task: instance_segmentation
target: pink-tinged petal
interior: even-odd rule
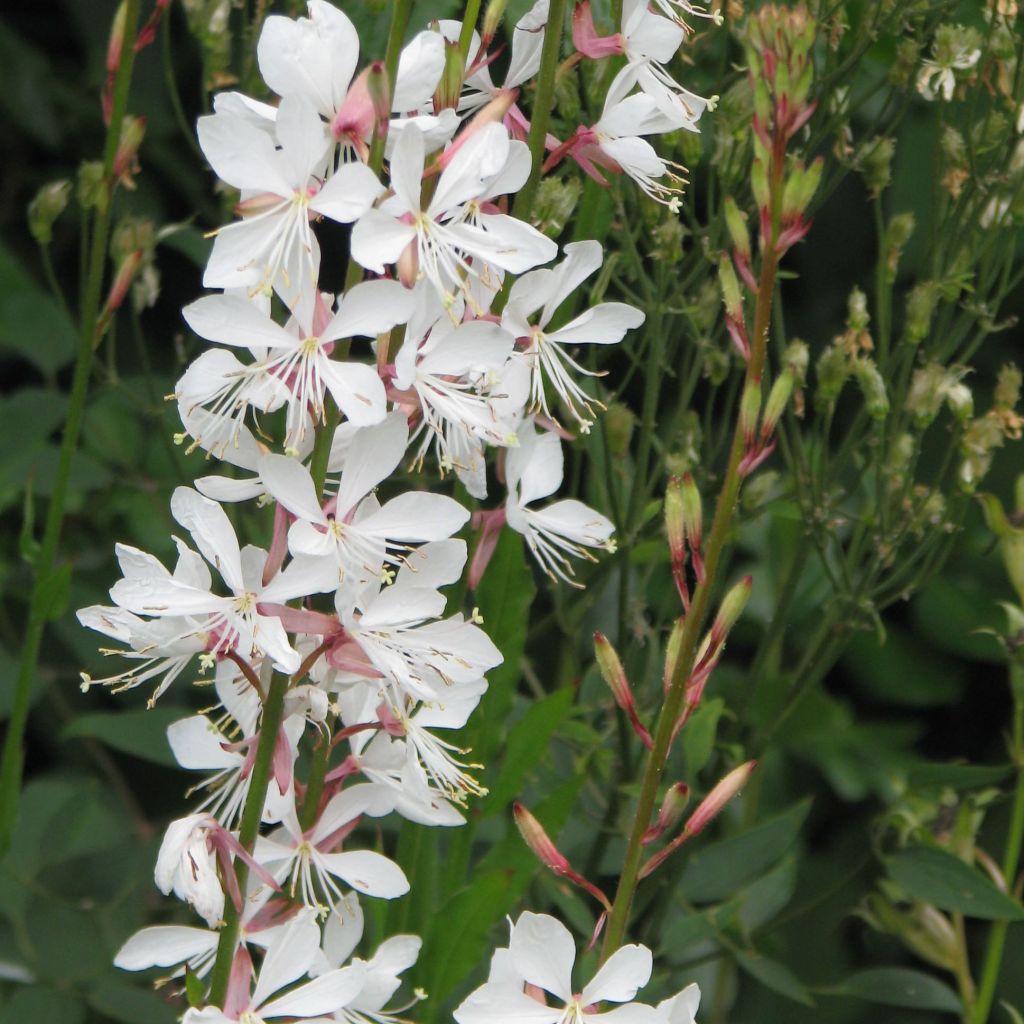
[[[557,1024],[564,1017],[564,1008],[560,1006],[548,1006],[525,994],[522,989],[506,983],[495,982],[485,984],[473,992],[455,1009],[453,1016],[457,1024]]]
[[[429,214],[433,217],[441,216],[468,201],[479,197],[484,190],[484,182],[501,171],[505,166],[509,150],[509,136],[503,125],[491,123],[481,128],[461,144],[442,173],[435,193],[429,205]],[[463,136],[456,140],[457,146]]]
[[[310,17],[295,20],[274,15],[264,22],[257,50],[260,71],[267,85],[280,96],[303,96],[314,105],[321,114],[330,117],[343,102],[358,60],[359,42],[357,33],[349,18],[335,6],[322,0],[313,0],[308,4]]]
[[[409,892],[409,883],[402,869],[387,858],[371,851],[356,850],[332,854],[320,854],[315,858],[327,871],[343,880],[352,888],[367,895],[391,900]]]
[[[281,505],[298,518],[317,523],[326,524],[327,520],[321,507],[309,470],[297,460],[284,455],[268,454],[261,459],[259,469],[267,490]]]
[[[383,384],[374,368],[360,363],[326,360],[321,363],[320,370],[327,387],[339,408],[351,422],[359,426],[368,426],[381,422],[386,416],[386,392]]]
[[[324,974],[261,1007],[260,1017],[287,1017],[309,1018],[330,1014],[345,1007],[357,997],[365,985],[366,977],[366,964],[358,963]]]
[[[377,485],[395,470],[403,457],[408,443],[408,424],[405,415],[395,410],[378,424],[360,430],[355,433],[346,454],[337,497],[337,513],[343,517]]]
[[[513,926],[509,946],[513,964],[526,982],[535,985],[556,996],[566,1005],[570,1002],[573,994],[571,978],[576,949],[572,935],[564,925],[551,916],[523,912]]]
[[[301,912],[284,927],[268,949],[260,969],[257,983],[249,1005],[255,1008],[261,1008],[274,993],[305,975],[319,948],[320,933],[313,912]]]
[[[185,926],[157,926],[142,929],[129,938],[122,946],[114,958],[114,965],[121,969],[135,971],[156,967],[167,967],[176,966],[203,954],[215,951],[219,935],[215,931]]]
[[[353,228],[350,242],[352,258],[363,267],[377,273],[384,273],[386,265],[395,263],[409,244],[416,239],[416,228],[380,210],[372,209],[357,220]],[[407,128],[403,136],[412,130]]]
[[[639,989],[646,985],[650,978],[653,963],[651,951],[643,945],[628,945],[616,950],[581,993],[581,1002],[585,1005],[606,1001],[625,1003],[633,999]]]
[[[181,312],[185,320],[195,333],[206,340],[237,347],[294,348],[301,342],[297,336],[281,327],[265,314],[252,302],[238,295],[221,294],[205,296],[185,307]]]
[[[397,113],[418,110],[431,100],[444,68],[445,58],[444,38],[439,32],[425,31],[415,36],[403,49],[400,54],[392,103],[392,110]]]
[[[397,324],[405,322],[412,315],[415,300],[412,293],[396,281],[380,280],[357,284],[341,298],[337,312],[321,334],[323,340],[334,340],[356,336],[373,337],[392,328]]]
[[[212,770],[239,767],[244,759],[240,754],[223,749],[225,738],[205,715],[196,715],[171,724],[167,730],[168,742],[179,765],[185,769]]]
[[[349,223],[364,215],[384,190],[377,177],[366,165],[357,162],[342,165],[325,183],[309,204],[311,209],[341,223]]]
[[[585,1014],[584,1019],[588,1024],[664,1024],[664,1019],[660,1013],[652,1007],[642,1003],[629,1003],[614,1008],[604,1013],[594,1014]]]
[[[176,521],[189,531],[198,549],[210,564],[217,568],[224,580],[235,593],[241,593],[244,589],[240,550],[233,527],[221,506],[188,487],[177,487],[173,493],[171,503],[171,512]]]
[[[611,344],[619,342],[628,330],[638,327],[645,321],[645,314],[640,310],[625,303],[612,302],[601,304],[585,312],[560,329],[546,334],[550,339],[565,344]]]
[[[419,542],[444,540],[450,537],[469,521],[470,512],[453,499],[446,496],[419,492],[407,492],[390,500],[377,512],[368,517],[360,523],[361,530],[369,535],[391,540]]]
[[[235,188],[284,196],[289,194],[291,189],[283,168],[280,157],[269,134],[244,119],[226,113],[210,115],[199,118],[197,125],[199,144],[218,177]]]

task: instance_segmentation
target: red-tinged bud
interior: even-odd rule
[[[486,52],[494,38],[505,12],[507,0],[489,0],[484,16],[481,33],[481,54]]]
[[[153,12],[135,40],[133,49],[136,54],[149,45],[155,40],[158,28],[165,11],[169,8],[171,0],[156,0]]]
[[[119,141],[112,167],[112,181],[120,181],[126,188],[134,189],[134,183],[131,176],[137,169],[137,154],[145,134],[146,118],[126,115],[122,124]]]
[[[556,847],[536,818],[518,801],[513,803],[513,814],[515,822],[526,844],[543,865],[558,875],[565,876],[572,870],[568,860]]]
[[[722,293],[724,307],[728,317],[741,323],[744,321],[744,315],[741,292],[732,261],[728,256],[723,254],[719,261],[719,281]]]
[[[120,308],[137,273],[143,258],[143,252],[140,248],[129,253],[122,261],[115,275],[106,303],[107,310],[112,311]]]
[[[626,713],[635,732],[648,749],[653,748],[653,740],[648,730],[639,719],[630,685],[617,653],[614,648],[602,633],[596,631],[594,635],[595,654],[600,672],[611,690],[617,705]]]
[[[678,782],[669,787],[663,799],[655,824],[648,828],[641,839],[642,845],[648,845],[658,839],[667,831],[675,826],[681,818],[689,800],[689,788],[684,782]]]
[[[359,74],[350,86],[345,99],[331,123],[331,134],[335,141],[346,143],[356,149],[362,159],[368,159],[368,149],[366,142],[379,126],[375,102],[371,97],[369,78],[374,65],[370,65]],[[385,102],[384,117],[385,131],[389,114],[389,103]],[[386,72],[383,88],[387,88]]]
[[[620,32],[606,38],[599,35],[593,21],[591,5],[589,0],[580,0],[574,9],[572,21],[572,33],[573,43],[577,50],[585,56],[592,59],[600,59],[610,56],[625,54],[625,44]]]
[[[433,104],[435,115],[445,109],[456,109],[459,103],[465,70],[465,61],[457,41],[449,41],[445,40],[445,58],[443,70],[433,97]]]
[[[124,41],[124,32],[127,9],[126,0],[122,0],[115,14],[111,27],[105,61],[106,71],[110,74],[116,73],[120,62]]]
[[[599,901],[606,911],[611,912],[611,904],[606,895],[572,868],[568,860],[555,846],[534,816],[517,800],[513,805],[513,813],[516,824],[527,845],[543,864],[559,877],[563,877],[582,888]]]
[[[502,89],[483,107],[479,110],[460,132],[454,141],[428,169],[427,174],[438,173],[449,164],[458,150],[477,132],[489,124],[502,122],[514,104],[518,96],[518,89]]]
[[[702,580],[702,571],[697,569],[697,559],[702,549],[703,522],[702,509],[702,502],[699,490],[691,473],[687,472],[682,476],[682,505],[686,534],[698,579]]]
[[[749,599],[752,586],[752,577],[748,575],[732,587],[723,600],[712,625],[710,635],[711,640],[709,650],[710,656],[713,658],[742,613]]]
[[[726,196],[723,205],[726,222],[734,250],[741,257],[748,262],[751,254],[750,239],[745,216],[740,210],[732,196]]]
[[[756,761],[752,760],[737,767],[716,784],[710,793],[703,799],[684,826],[684,833],[690,835],[699,834],[724,808],[733,799],[737,796],[745,785],[756,766]]]
[[[741,399],[739,415],[739,422],[744,438],[744,442],[749,450],[753,445],[757,432],[762,399],[761,381],[759,379],[747,381]]]

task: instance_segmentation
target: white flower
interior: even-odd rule
[[[317,335],[309,327],[299,332],[283,328],[244,299],[230,295],[210,295],[187,306],[182,315],[199,336],[218,343],[243,348],[258,346],[267,350],[265,357],[242,370],[241,380],[248,379],[269,389],[275,383],[284,389],[289,406],[285,443],[292,445],[303,441],[310,415],[320,421],[324,416],[324,393],[328,390],[343,413],[353,424],[366,425],[383,420],[386,409],[384,388],[373,367],[330,357],[335,342],[356,336],[372,337],[404,321],[412,310],[411,296],[395,281],[374,281],[358,284],[340,298],[336,313]],[[240,423],[235,410],[221,401],[222,414]]]
[[[237,1021],[251,1024],[278,1017],[320,1020],[347,1005],[364,988],[366,968],[361,962],[331,971],[273,998],[276,993],[308,974],[319,950],[320,933],[311,912],[302,912],[278,932],[261,965],[256,985],[250,993],[251,962],[245,947],[240,947],[236,953],[224,1009],[209,1007],[187,1010],[182,1024],[224,1024]],[[250,971],[244,969],[248,960]]]
[[[524,275],[512,286],[501,324],[512,334],[527,341],[526,351],[532,369],[531,396],[533,407],[552,418],[545,392],[545,381],[549,381],[575,418],[586,428],[591,422],[587,417],[593,415],[592,400],[574,380],[571,371],[589,376],[597,375],[584,368],[566,352],[564,347],[580,344],[613,344],[620,341],[627,330],[640,326],[645,321],[645,314],[634,307],[618,302],[602,303],[586,311],[560,328],[549,329],[550,322],[561,305],[581,284],[601,266],[603,255],[601,245],[595,241],[582,241],[565,246],[565,259],[556,268],[539,270]],[[537,311],[541,312],[535,324],[529,320]]]
[[[336,848],[362,815],[381,816],[393,810],[393,800],[387,788],[364,782],[347,788],[329,800],[315,824],[305,833],[301,827],[294,806],[282,817],[282,827],[270,835],[258,839],[254,853],[255,859],[268,870],[278,883],[289,888],[291,895],[300,899],[306,907],[321,910],[325,899],[330,910],[345,896],[336,880],[340,879],[353,889],[378,898],[393,899],[409,891],[409,884],[402,870],[389,859],[373,851],[357,850],[337,852]]]
[[[674,996],[659,1003],[656,1009],[662,1018],[663,1024],[696,1024],[696,1015],[699,1005],[701,993],[697,983],[691,983]]]
[[[426,276],[450,306],[466,275],[478,275],[481,271],[470,262],[471,257],[516,274],[553,258],[556,245],[526,223],[498,214],[488,215],[484,224],[463,224],[464,205],[483,196],[490,180],[501,173],[509,160],[510,142],[504,127],[490,123],[461,143],[442,172],[432,197],[424,210],[420,194],[425,161],[425,145],[422,133],[412,125],[404,129],[391,157],[391,186],[395,194],[357,220],[351,237],[351,256],[366,268],[382,274],[385,266],[403,259],[400,269],[404,282],[410,287],[421,274]]]
[[[173,891],[177,897],[190,904],[211,928],[218,927],[223,918],[224,892],[217,874],[217,855],[208,840],[217,823],[209,814],[200,813],[172,822],[166,831],[158,855],[155,871],[155,883],[166,896]]]
[[[316,291],[321,253],[309,221],[317,215],[348,224],[365,212],[384,189],[371,170],[361,163],[345,164],[329,174],[328,155],[333,144],[325,125],[308,101],[297,96],[282,99],[273,127],[280,148],[275,148],[273,137],[248,118],[223,110],[198,120],[199,142],[217,176],[243,193],[238,209],[244,219],[220,228],[203,279],[207,287],[229,288],[244,287],[253,295],[274,289],[290,310],[304,309]]]
[[[580,990],[574,987],[572,975],[576,949],[571,933],[553,917],[524,912],[512,927],[507,959],[495,977],[472,993],[453,1013],[458,1024],[606,1024],[658,1024],[662,1019],[658,1011],[648,1005],[631,1002],[639,989],[649,982],[653,956],[645,946],[635,945],[622,946],[605,962],[591,981]],[[523,991],[523,984],[538,987],[555,998],[549,1006]],[[603,1001],[624,1004],[600,1013],[595,1006]]]
[[[505,508],[508,526],[523,535],[529,548],[548,575],[579,587],[570,577],[574,574],[568,555],[594,561],[587,548],[614,550],[613,525],[606,517],[575,499],[564,499],[538,510],[527,507],[535,500],[551,495],[561,485],[564,466],[560,440],[553,432],[538,433],[530,422],[520,434],[520,447],[509,449],[506,460],[506,475],[510,495]]]
[[[221,506],[186,487],[176,488],[171,503],[172,514],[191,534],[206,561],[215,566],[233,594],[224,597],[211,593],[208,576],[205,586],[171,577],[124,578],[114,585],[110,595],[116,604],[134,613],[159,618],[185,619],[180,638],[199,637],[203,642],[211,662],[214,655],[237,650],[242,658],[265,653],[282,672],[295,672],[301,661],[292,648],[279,618],[261,613],[259,604],[285,601],[306,593],[306,585],[297,572],[280,574],[267,587],[260,583],[265,553],[248,547],[241,553],[233,528]]]

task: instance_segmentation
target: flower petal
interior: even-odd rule
[[[650,978],[653,963],[651,951],[645,946],[633,944],[619,948],[602,966],[581,994],[581,1004],[586,1005],[603,1001],[627,1002],[633,999],[639,989],[646,985]]]
[[[388,858],[371,851],[357,850],[331,854],[318,854],[316,859],[326,870],[340,878],[357,891],[380,898],[391,899],[401,896],[409,891],[409,883],[402,869]]]
[[[509,948],[514,966],[528,983],[539,986],[568,1005],[573,994],[571,978],[576,949],[572,935],[565,926],[551,916],[524,912],[514,924],[510,937]]]

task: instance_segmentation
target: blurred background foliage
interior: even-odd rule
[[[907,406],[914,372],[930,361],[965,377],[979,421],[993,405],[1001,366],[1020,354],[1019,168],[1012,165],[1017,126],[998,108],[998,81],[1019,42],[1000,58],[983,3],[850,1],[817,4],[816,115],[795,150],[827,159],[810,234],[785,262],[771,342],[777,366],[792,339],[805,339],[811,368],[800,401],[784,420],[780,448],[747,488],[728,575],[754,574],[754,595],[671,768],[700,792],[743,756],[759,757],[759,770],[742,801],[642,890],[633,937],[655,947],[666,991],[697,978],[704,992],[702,1021],[939,1022],[959,1013],[954,971],[935,950],[950,922],[979,963],[988,927],[919,885],[929,866],[914,860],[955,836],[1002,859],[1014,774],[1005,739],[1012,712],[1000,604],[1014,596],[980,503],[958,484],[971,418],[928,408],[940,385]],[[749,207],[750,90],[741,68],[744,4],[730,2],[724,29],[701,27],[677,70],[693,90],[723,97],[701,134],[674,143],[693,180],[678,219],[620,186],[605,194],[568,167],[540,196],[538,214],[555,236],[573,208],[580,236],[613,239],[597,292],[643,304],[649,323],[633,350],[607,357],[607,417],[571,459],[570,488],[616,518],[620,552],[592,570],[583,594],[554,589],[527,566],[515,537],[506,537],[475,599],[506,659],[468,736],[490,789],[466,829],[443,836],[408,826],[387,835],[414,884],[411,896],[378,915],[381,928],[419,930],[427,942],[416,980],[433,994],[418,1017],[437,1021],[480,974],[502,918],[528,895],[531,909],[552,908],[585,934],[594,924],[593,908],[555,879],[540,876],[509,821],[509,802],[523,798],[589,877],[617,874],[639,756],[592,666],[591,631],[601,627],[617,644],[647,712],[657,699],[665,640],[677,608],[659,516],[666,475],[692,469],[711,507],[736,400],[737,360],[724,332],[715,266],[727,242],[722,195]],[[252,44],[263,3],[172,2],[155,43],[139,55],[128,108],[146,123],[133,186],[117,195],[111,262],[141,248],[143,265],[97,354],[80,449],[75,459],[62,550],[74,567],[66,609],[49,628],[34,689],[19,828],[0,869],[0,1023],[171,1022],[167,993],[109,966],[118,945],[142,923],[175,919],[151,884],[157,842],[189,785],[163,738],[166,725],[204,705],[204,693],[177,687],[147,712],[144,693],[78,692],[78,672],[107,673],[72,609],[106,600],[115,539],[167,554],[170,490],[202,473],[202,459],[173,444],[179,425],[166,396],[198,347],[179,310],[199,294],[209,229],[224,221],[231,204],[202,162],[192,130],[213,89],[238,83],[254,91]],[[27,229],[26,209],[42,184],[78,176],[80,162],[98,157],[103,130],[99,100],[113,1],[59,1],[9,10],[0,24],[5,147],[0,194],[0,517],[0,717],[8,714],[31,574],[28,561],[52,482],[76,342],[74,315],[82,274],[80,206],[73,201],[54,225],[48,265]],[[961,83],[971,99],[928,103],[914,87],[917,73],[943,27],[963,23],[975,30],[986,55]],[[983,488],[1011,508],[1021,448],[993,444]],[[1024,1008],[1024,927],[1008,930],[999,998]],[[381,53],[388,15],[385,0],[347,3],[367,56]],[[602,74],[589,72],[558,94],[563,119],[595,106]],[[423,0],[411,23],[458,14],[458,3]],[[1003,229],[982,217],[998,185],[1009,209]],[[268,525],[255,516],[240,527],[259,543]],[[1013,917],[1001,903],[981,918]],[[527,5],[509,0],[509,22]],[[343,236],[324,249],[344,253]]]

